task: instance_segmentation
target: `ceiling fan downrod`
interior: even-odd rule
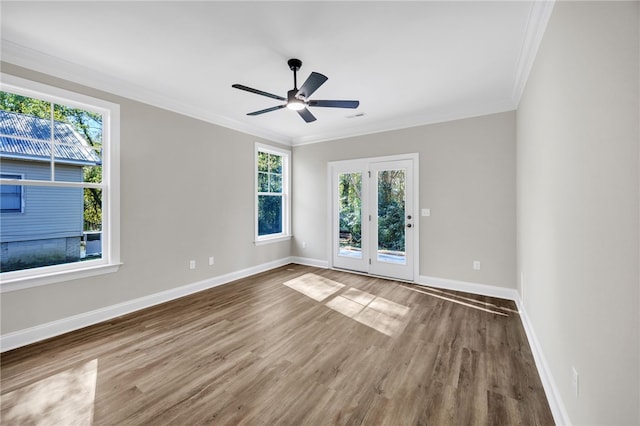
[[[293,71],[294,77],[294,88],[297,92],[297,71],[301,68],[302,62],[301,60],[293,58],[294,59],[289,59],[287,63],[288,63],[289,68]]]

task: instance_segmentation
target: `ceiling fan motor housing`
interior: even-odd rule
[[[296,71],[297,71],[301,68],[302,62],[301,60],[293,58],[288,60],[288,65],[291,70],[295,72]]]

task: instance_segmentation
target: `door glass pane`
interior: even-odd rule
[[[361,207],[362,173],[343,173],[339,175],[338,185],[339,203],[339,255],[354,258],[362,259],[361,230]]]
[[[386,170],[378,172],[378,236],[377,261],[392,263],[406,264],[405,241],[405,169],[397,170]]]

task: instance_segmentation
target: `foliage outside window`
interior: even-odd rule
[[[118,248],[118,141],[119,113],[117,105],[9,76],[4,77],[0,94],[0,155],[2,198],[0,241],[2,248],[2,271],[3,284],[19,282],[27,288],[31,279],[37,285],[58,281],[70,273],[92,269],[97,274],[100,267],[116,265],[119,261]],[[19,192],[21,215],[9,214],[8,208],[16,208],[16,196]],[[91,249],[86,249],[90,239]]]
[[[360,252],[362,248],[362,226],[361,222],[362,210],[362,174],[358,172],[342,173],[339,176],[339,217],[340,249],[352,252]]]
[[[290,208],[288,196],[289,188],[289,152],[264,145],[256,144],[256,242],[270,240],[289,236],[289,214]]]
[[[404,253],[405,249],[405,186],[406,179],[404,170],[387,170],[378,172],[378,249],[387,251]]]

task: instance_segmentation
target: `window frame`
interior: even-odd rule
[[[25,209],[24,194],[24,189],[22,185],[16,184],[4,184],[0,186],[8,185],[9,186],[15,186],[19,188],[19,192],[20,206],[19,210],[13,210],[3,211],[0,207],[0,214],[23,214]],[[24,174],[18,173],[0,173],[0,179],[23,180],[24,178]],[[11,177],[5,177],[7,176],[13,176]]]
[[[103,199],[102,236],[103,240],[102,257],[98,259],[54,265],[0,273],[0,293],[18,290],[109,273],[117,272],[121,264],[120,257],[120,105],[111,102],[41,83],[2,73],[0,77],[0,90],[38,99],[57,104],[79,108],[101,114],[103,118],[102,151],[102,180],[101,184],[44,180],[35,181],[23,179],[20,186],[82,187],[98,187],[102,189]],[[3,184],[15,184],[16,180],[2,179]]]
[[[256,142],[254,153],[254,183],[254,243],[257,245],[272,243],[289,240],[291,237],[291,201],[290,197],[291,189],[291,151],[286,149],[260,143]],[[259,235],[259,225],[258,208],[260,195],[268,195],[277,196],[270,193],[259,192],[259,178],[258,161],[260,152],[275,155],[282,157],[282,225],[282,232],[274,234],[263,235]]]

